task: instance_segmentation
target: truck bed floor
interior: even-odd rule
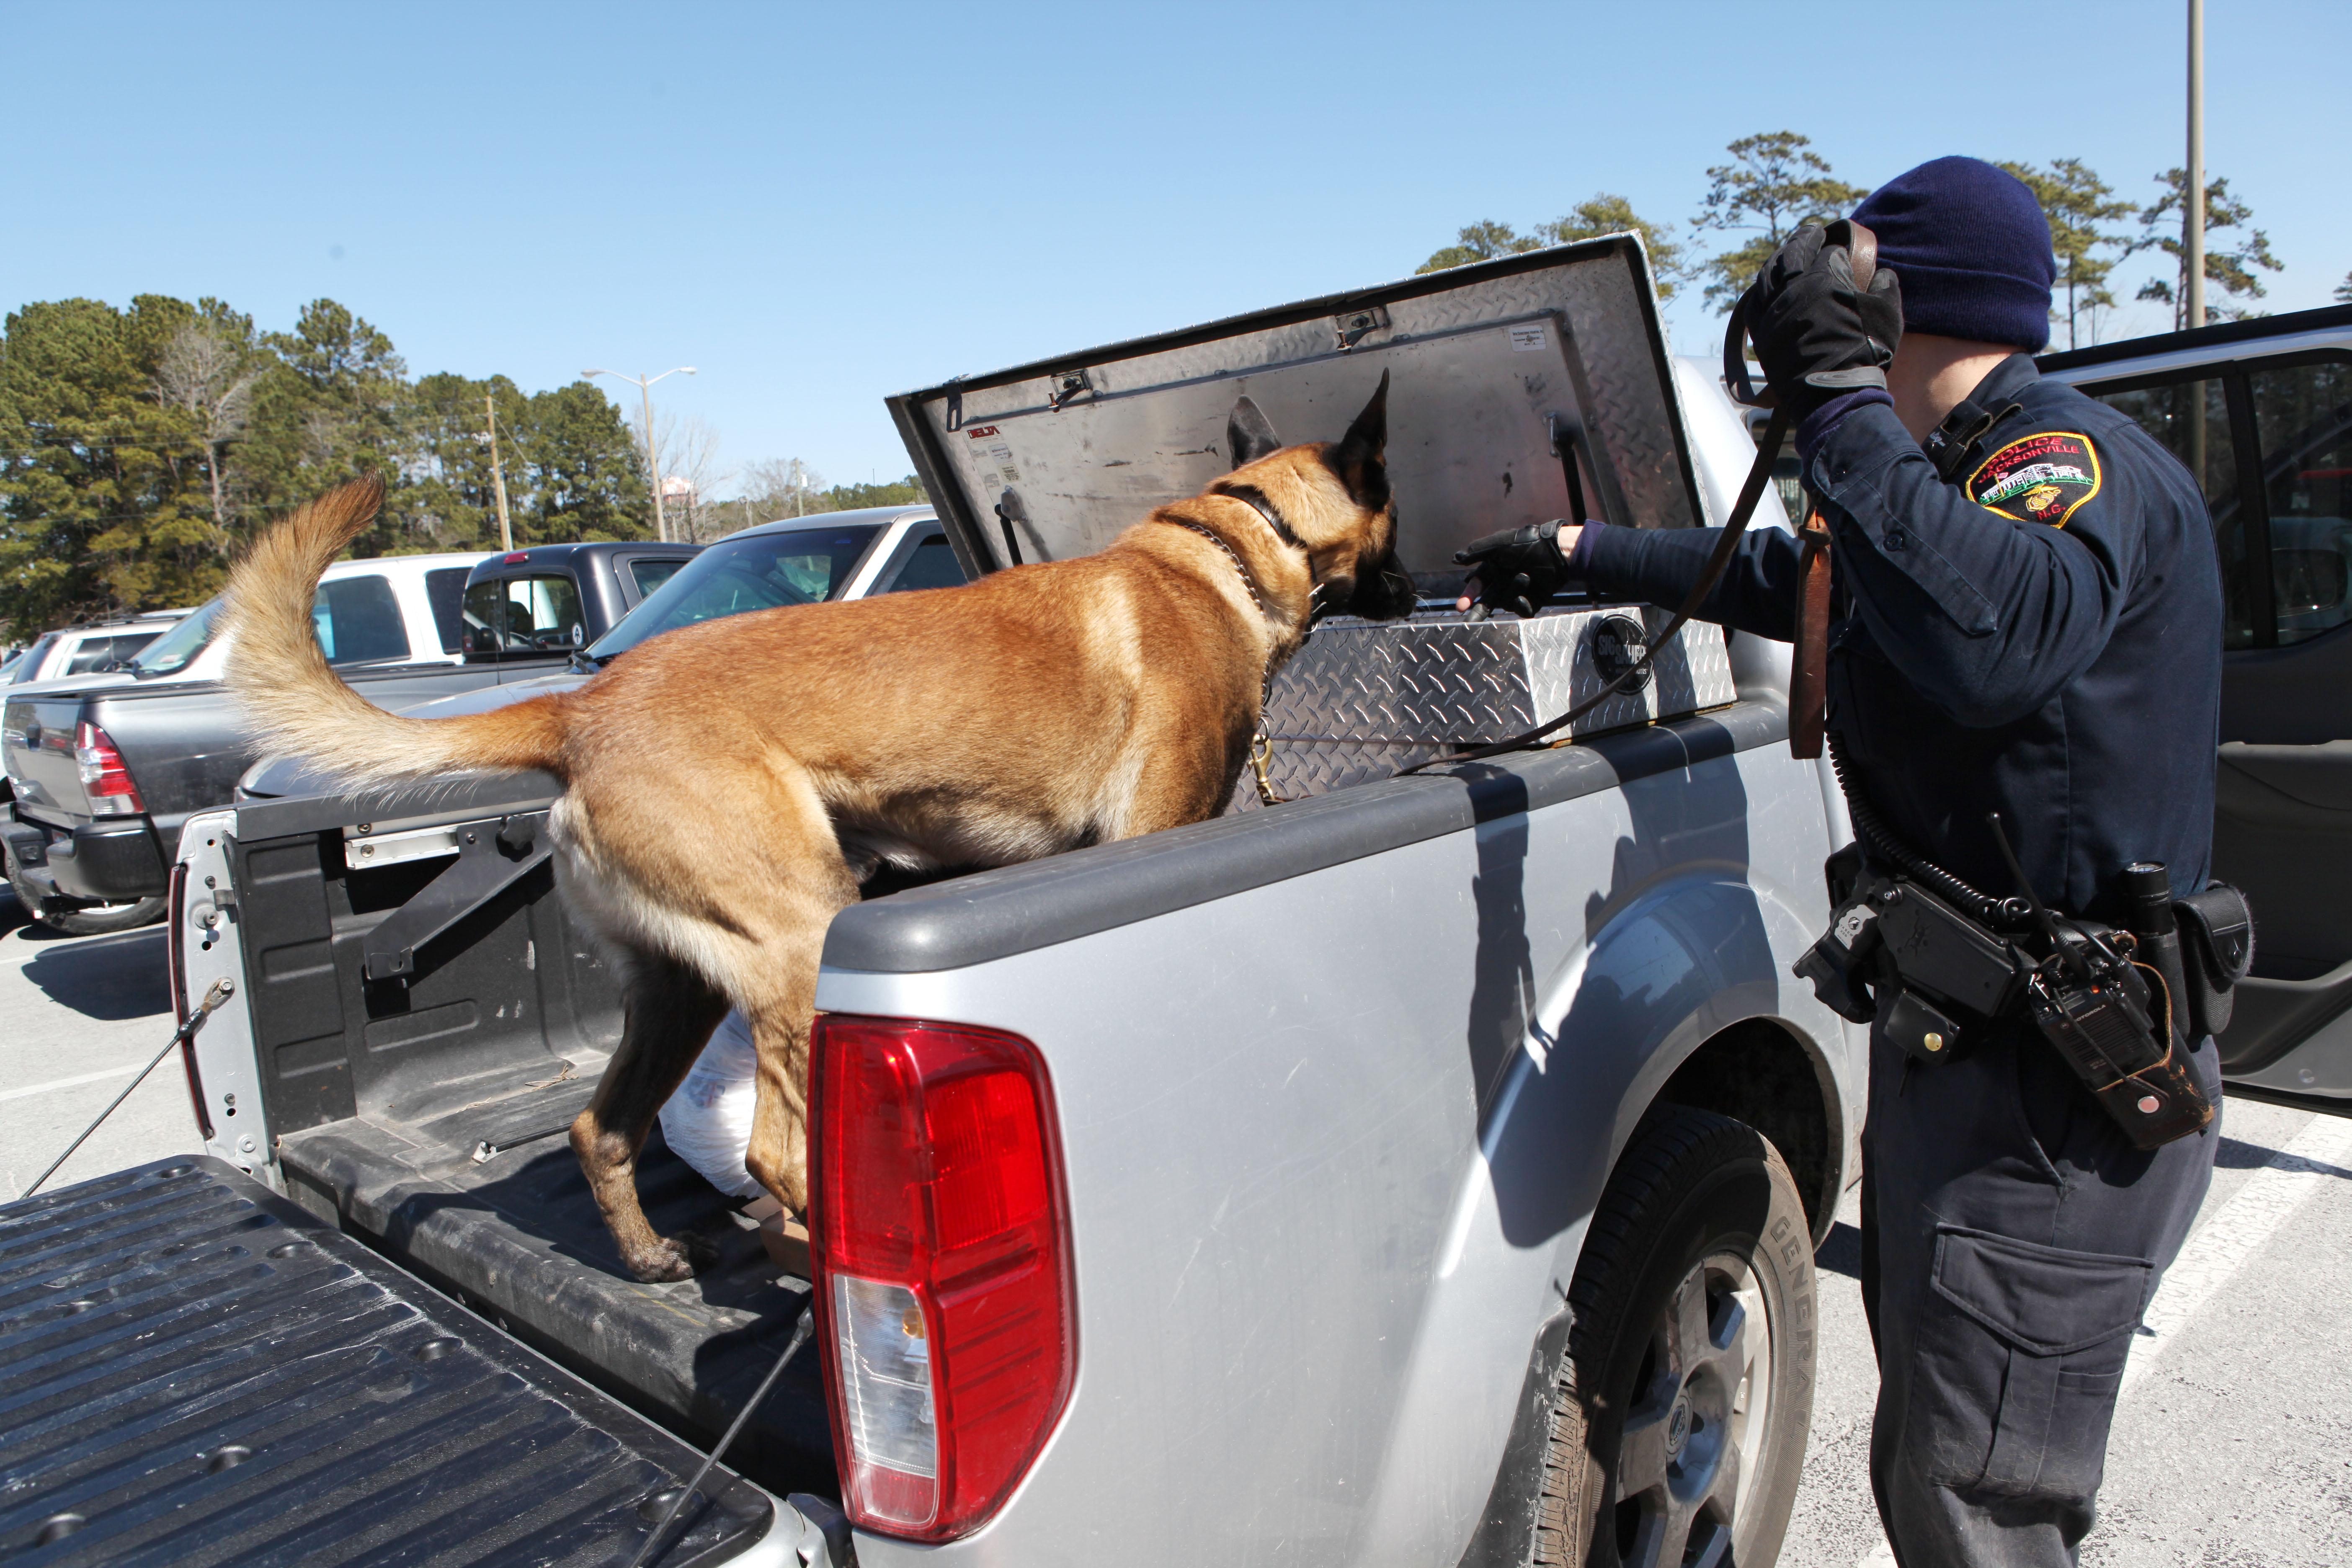
[[[217,1161],[194,1158],[143,1166],[0,1207],[0,1557],[35,1556],[45,1564],[533,1564],[614,1568],[635,1554],[698,1457],[673,1438],[531,1354],[346,1237]],[[730,1559],[780,1525],[770,1500],[720,1470],[688,1510],[695,1524],[656,1560],[665,1568]]]
[[[637,1183],[647,1215],[660,1234],[700,1237],[717,1258],[696,1279],[661,1286],[635,1281],[624,1268],[563,1133],[592,1095],[596,1079],[543,1061],[435,1085],[426,1096],[285,1136],[278,1150],[289,1189],[302,1203],[339,1219],[394,1259],[466,1301],[522,1340],[651,1417],[699,1443],[714,1441],[784,1347],[807,1300],[807,1283],[783,1275],[767,1258],[751,1222],[652,1134],[638,1163]],[[772,1490],[837,1496],[819,1357],[801,1355],[730,1451],[730,1462]]]

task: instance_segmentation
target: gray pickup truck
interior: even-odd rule
[[[861,1563],[1485,1563],[1772,1562],[1789,1517],[1809,1418],[1815,1331],[1811,1255],[1853,1173],[1864,1042],[1789,973],[1827,917],[1821,861],[1851,836],[1832,779],[1786,751],[1786,648],[1696,627],[1659,658],[1650,689],[1591,716],[1571,742],[1403,778],[1394,768],[1566,706],[1658,622],[1633,608],[1572,602],[1529,621],[1467,626],[1443,610],[1451,548],[1491,528],[1582,510],[1624,526],[1693,527],[1723,518],[1754,447],[1707,363],[1667,354],[1637,244],[1618,238],[1530,254],[951,383],[891,404],[956,556],[972,572],[1093,549],[1151,504],[1215,476],[1224,413],[1244,391],[1293,438],[1329,434],[1386,368],[1405,555],[1432,593],[1428,611],[1392,629],[1327,623],[1274,691],[1275,805],[1247,792],[1217,821],[874,896],[836,918],[825,948],[813,1100],[818,1211],[812,1280],[768,1266],[751,1220],[654,1142],[638,1173],[656,1225],[711,1238],[719,1261],[690,1283],[644,1286],[622,1272],[562,1139],[618,1035],[611,984],[555,895],[542,826],[551,788],[479,779],[358,800],[292,793],[194,819],[182,845],[170,942],[182,1005],[223,978],[238,985],[187,1063],[207,1148],[692,1442],[724,1426],[813,1300],[822,1360],[794,1366],[730,1457],[816,1542],[839,1499]],[[2056,358],[2051,368],[2132,410],[2209,477],[2235,602],[2217,866],[2264,910],[2263,958],[2222,1049],[2238,1082],[2340,1110],[2352,1102],[2352,945],[2313,893],[2352,869],[2343,616],[2327,620],[2324,530],[2272,519],[2340,517],[2351,311]]]
[[[109,679],[64,679],[9,689],[0,735],[10,800],[7,824],[0,826],[11,886],[29,914],[77,935],[125,929],[159,919],[182,825],[191,814],[228,804],[238,777],[256,759],[241,713],[217,679],[226,649],[214,635],[217,598],[154,640]],[[344,680],[376,704],[394,709],[561,669],[696,553],[698,545],[590,542],[483,556],[426,555],[338,562],[321,583],[314,621]]]

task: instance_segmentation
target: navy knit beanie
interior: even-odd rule
[[[1879,259],[1898,274],[1906,330],[1992,342],[2037,353],[2048,343],[2054,264],[2050,228],[2037,199],[2021,181],[1986,162],[1965,156],[1947,156],[1921,164],[1872,193],[1851,216],[1876,234]]]

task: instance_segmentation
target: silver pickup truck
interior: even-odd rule
[[[1755,447],[1709,365],[1667,353],[1638,244],[1622,237],[1529,254],[950,383],[891,405],[966,572],[1075,554],[1220,471],[1223,413],[1246,392],[1291,439],[1331,435],[1385,368],[1405,555],[1430,595],[1425,612],[1391,630],[1328,623],[1273,691],[1273,805],[1247,785],[1216,821],[870,897],[836,918],[825,947],[814,1096],[817,1181],[895,1220],[816,1240],[813,1281],[768,1265],[752,1221],[654,1142],[639,1176],[656,1226],[711,1238],[719,1261],[690,1283],[645,1286],[625,1276],[562,1140],[618,1035],[610,982],[563,912],[545,861],[545,789],[468,779],[400,795],[260,798],[189,825],[170,928],[182,1005],[224,977],[239,986],[188,1061],[207,1147],[690,1441],[723,1427],[814,1296],[821,1358],[788,1373],[730,1458],[772,1493],[840,1500],[862,1563],[1556,1563],[1771,1562],[1789,1517],[1809,1422],[1814,1348],[1812,1253],[1854,1173],[1864,1041],[1789,973],[1827,917],[1821,862],[1850,836],[1833,781],[1786,750],[1786,647],[1692,627],[1648,687],[1591,716],[1571,742],[1402,778],[1396,768],[1564,709],[1659,624],[1634,608],[1568,602],[1532,621],[1467,626],[1446,611],[1452,548],[1495,527],[1580,512],[1626,527],[1696,527],[1722,519]],[[2258,1092],[2352,1100],[2352,947],[2301,894],[2321,853],[2352,870],[2341,791],[2347,704],[2274,695],[2347,655],[2311,527],[2269,528],[2273,510],[2341,516],[2347,312],[2324,312],[2282,357],[2234,328],[2052,362],[2228,479],[2222,549],[2247,616],[2231,665],[2219,870],[2283,910],[2284,964],[2245,995],[2223,1056]],[[2234,416],[2270,369],[2332,382],[2273,398],[2302,435],[2204,415],[2203,386]],[[829,1548],[804,1502],[802,1558]]]

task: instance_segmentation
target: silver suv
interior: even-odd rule
[[[123,668],[135,656],[191,612],[184,607],[102,618],[51,631],[38,638],[7,667],[5,684],[15,685],[79,674],[106,672]]]

